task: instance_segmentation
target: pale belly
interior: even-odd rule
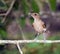
[[[34,22],[34,24],[33,22],[34,28],[37,32],[42,33],[44,28],[43,27],[41,23],[42,22],[36,22],[38,23]]]

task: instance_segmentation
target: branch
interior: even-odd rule
[[[6,15],[7,16],[10,12],[11,11],[16,0],[13,0],[10,6],[10,7],[7,12]]]
[[[20,46],[19,47],[19,43],[17,43],[17,47],[20,53],[23,54],[23,53]]]
[[[4,14],[0,14],[0,16],[6,16],[6,13],[2,13]]]
[[[46,41],[42,40],[0,40],[0,44],[6,43],[5,44],[7,43],[12,44],[23,43],[60,43],[60,40],[44,40]]]
[[[6,4],[4,0],[0,0],[5,4]]]
[[[16,0],[13,0],[7,12],[3,14],[0,14],[0,16],[4,16],[6,17],[2,20],[2,24],[3,23],[8,15],[11,11]]]

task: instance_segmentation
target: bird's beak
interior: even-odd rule
[[[31,17],[32,13],[28,13],[29,18],[33,17],[32,16]]]

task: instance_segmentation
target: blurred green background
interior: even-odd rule
[[[36,12],[39,13],[40,12],[40,8],[38,4],[36,3],[39,2],[42,0],[37,0],[38,1],[36,2],[36,0],[20,0],[16,0],[15,4],[14,4],[12,9],[11,12],[12,13],[8,13],[10,14],[6,17],[6,19],[2,24],[2,21],[4,17],[5,16],[0,16],[0,38],[1,40],[5,39],[4,40],[9,39],[13,40],[11,39],[15,40],[20,39],[18,40],[23,39],[34,39],[35,38],[34,34],[35,36],[35,33],[31,25],[32,25],[33,19],[32,18],[28,18],[28,16],[27,16],[30,11]],[[43,43],[45,44],[41,43],[31,43],[27,44],[23,44],[22,50],[24,53],[25,54],[60,54],[60,44],[58,43],[49,44]],[[0,50],[0,54],[19,54],[19,51],[18,51],[16,46],[14,45],[11,46],[9,43],[8,47],[6,44],[0,44],[0,48],[1,46]],[[5,13],[8,9],[10,6],[12,2],[12,0],[0,0],[0,14],[3,13]],[[56,11],[56,0],[49,0],[49,1],[51,8],[52,11]],[[50,40],[60,40],[60,35],[59,34],[55,34],[57,35],[54,35],[48,38]],[[38,38],[39,39],[43,39],[42,33]],[[16,28],[13,27],[17,26],[16,27]],[[18,28],[19,25],[20,28]],[[14,24],[15,23],[17,24]],[[18,32],[15,32],[16,31]]]

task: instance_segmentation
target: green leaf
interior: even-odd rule
[[[6,39],[7,35],[7,32],[1,29],[0,30],[0,36],[2,39]]]
[[[22,0],[22,7],[24,8],[22,8],[25,14],[28,14],[29,10],[29,8],[27,4],[26,5],[26,0]]]
[[[52,10],[53,11],[57,10],[56,9],[56,0],[49,0]]]
[[[31,2],[32,10],[35,12],[39,13],[39,9],[37,3],[33,0]]]
[[[25,26],[25,18],[23,16],[20,20],[20,25],[23,29]]]

